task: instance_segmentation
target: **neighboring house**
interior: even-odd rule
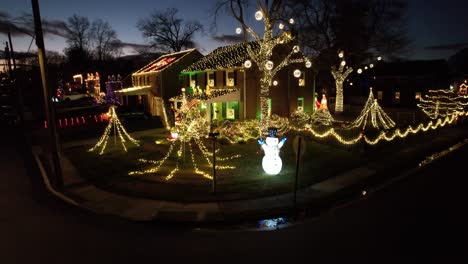
[[[383,105],[390,106],[398,106],[411,107],[416,105],[421,97],[430,90],[449,89],[450,85],[450,74],[447,61],[443,60],[423,60],[419,61],[385,62],[380,63],[374,68],[366,71],[361,75],[355,76],[355,87],[347,90],[348,95],[359,92],[362,97],[368,95],[369,87],[373,87],[374,95]]]
[[[260,117],[260,74],[254,64],[249,68],[244,68],[244,62],[250,59],[248,55],[246,45],[251,45],[253,50],[259,49],[255,41],[247,44],[241,43],[217,48],[213,51],[198,61],[184,69],[181,73],[182,80],[188,97],[201,100],[200,109],[207,114],[206,118],[210,121],[255,119]],[[269,113],[287,117],[298,108],[302,111],[311,112],[313,103],[312,78],[312,71],[306,68],[303,63],[295,63],[284,67],[275,77],[270,89],[269,106]],[[288,51],[284,48],[278,47],[273,52],[273,61],[276,66],[280,62],[279,58],[284,58]],[[171,98],[176,109],[181,105],[181,96]],[[293,73],[297,68],[302,72],[299,78],[294,78]],[[300,52],[292,58],[302,57],[302,56]]]
[[[154,116],[164,116],[164,102],[170,98],[180,94],[179,72],[204,56],[195,49],[182,51],[163,55],[143,67],[132,74],[132,87],[128,87],[114,92],[121,103],[129,109],[146,112]]]

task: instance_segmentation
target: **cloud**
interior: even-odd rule
[[[33,18],[32,14],[24,13],[17,17],[13,17],[6,12],[0,10],[0,33],[8,34],[6,33],[10,32],[13,36],[17,36],[26,35],[33,36],[35,35]],[[52,20],[42,19],[42,24],[43,34],[46,35],[50,34],[59,36],[64,38],[68,35],[70,31],[67,26],[65,21],[59,20]]]
[[[243,41],[243,36],[241,35],[230,35],[222,34],[224,35],[216,36],[212,36],[212,38],[213,40],[218,42],[229,43],[233,44],[234,43],[238,43]]]
[[[468,47],[468,42],[464,42],[466,43],[456,43],[441,45],[430,46],[423,48],[427,50],[441,51],[458,50]]]

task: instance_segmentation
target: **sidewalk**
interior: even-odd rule
[[[112,215],[135,221],[150,221],[154,220],[178,222],[227,222],[231,221],[259,219],[275,217],[291,213],[293,208],[293,193],[250,200],[226,201],[199,203],[187,203],[137,198],[109,192],[98,188],[80,177],[72,164],[66,157],[62,156],[62,168],[64,180],[64,192],[59,197],[63,199],[68,199],[68,202],[96,213]],[[359,195],[365,186],[371,183],[382,183],[382,181],[391,179],[417,167],[427,156],[433,154],[434,150],[442,151],[460,142],[466,144],[468,132],[462,128],[448,128],[454,130],[449,133],[442,134],[430,144],[420,144],[402,149],[399,153],[395,153],[384,160],[371,163],[364,167],[358,167],[298,191],[297,196],[297,205],[300,210],[306,210],[315,207],[331,206],[338,199],[350,194]],[[39,158],[36,158],[45,180],[47,178],[46,171]],[[37,157],[40,151],[37,147],[32,147],[33,154]]]

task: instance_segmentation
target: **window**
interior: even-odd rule
[[[236,75],[234,70],[230,70],[226,71],[226,86],[235,86],[236,84],[235,75]]]
[[[400,101],[400,92],[398,91],[397,90],[394,94],[394,101],[397,103],[401,102]]]
[[[216,86],[216,72],[209,72],[208,75],[208,86],[212,87]]]
[[[195,87],[198,85],[197,75],[195,74],[191,75],[190,76],[190,87],[194,88]]]
[[[420,100],[422,95],[421,92],[416,92],[415,94],[415,98],[416,100]]]
[[[378,91],[377,94],[377,99],[379,100],[383,100],[383,91]]]
[[[304,108],[304,98],[301,97],[297,99],[297,110],[303,112]]]
[[[299,78],[299,85],[300,87],[304,87],[305,85],[305,78],[301,78],[300,80]]]

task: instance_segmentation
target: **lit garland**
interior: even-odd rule
[[[207,138],[209,126],[205,118],[201,116],[198,108],[193,106],[197,104],[190,104],[187,99],[184,92],[182,96],[182,101],[183,103],[180,110],[182,117],[180,125],[177,129],[178,137],[174,138],[165,156],[160,160],[156,161],[152,160],[140,159],[139,162],[154,164],[155,166],[145,170],[133,171],[129,172],[129,175],[134,175],[153,174],[159,171],[170,156],[174,154],[175,145],[180,144],[177,153],[177,164],[164,179],[169,180],[174,177],[179,170],[179,164],[184,153],[185,149],[185,144],[188,144],[188,148],[194,173],[209,179],[213,179],[211,175],[201,170],[195,159],[195,156],[193,152],[192,142],[193,140],[200,151],[207,164],[211,167],[213,166],[210,157],[211,154],[200,138]],[[216,164],[216,169],[222,170],[225,169],[234,169],[234,166],[220,165]],[[240,155],[235,155],[225,158],[216,158],[220,161],[225,161],[240,157]]]
[[[311,116],[303,111],[297,110],[293,112],[290,117],[290,125],[297,128],[306,126],[310,122]]]
[[[114,134],[117,133],[119,137],[124,150],[127,151],[125,144],[126,140],[125,137],[131,142],[137,146],[139,146],[138,141],[132,138],[127,132],[121,123],[117,115],[115,110],[115,106],[110,106],[108,114],[110,117],[109,123],[105,130],[103,135],[100,139],[95,146],[88,150],[91,152],[95,150],[100,148],[99,154],[102,155],[107,145],[110,133],[113,128],[114,130]]]
[[[378,100],[374,98],[371,87],[368,99],[363,109],[360,114],[356,119],[351,125],[352,128],[362,128],[363,131],[369,123],[376,129],[380,129],[381,127],[385,129],[389,129],[395,126],[395,122],[386,114],[380,106],[377,101]]]

